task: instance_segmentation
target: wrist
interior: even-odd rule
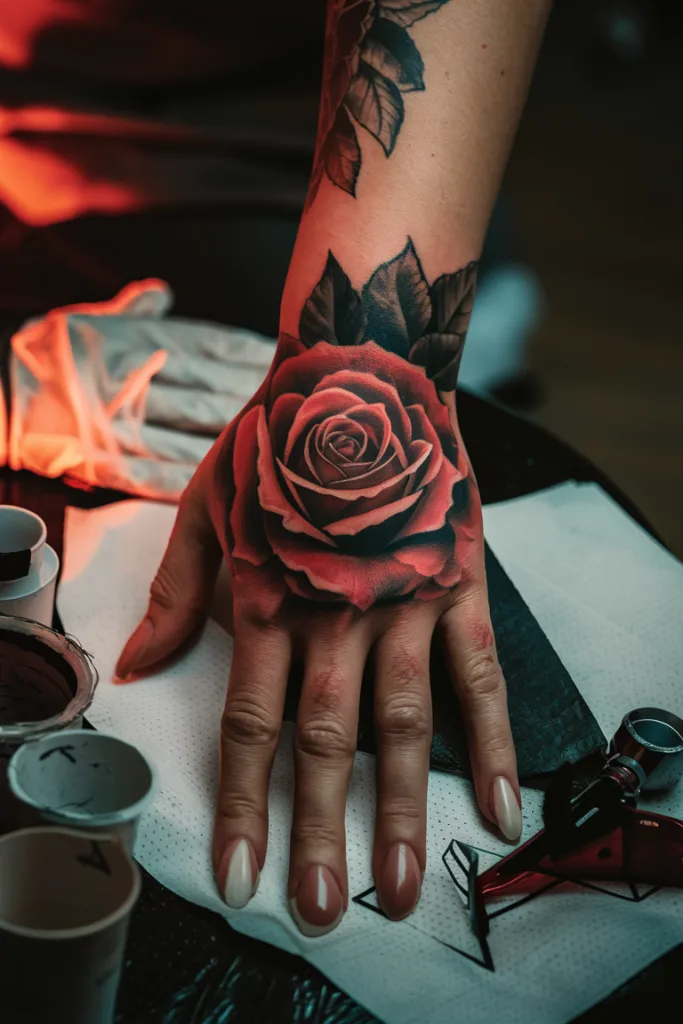
[[[408,239],[398,253],[377,265],[360,285],[354,285],[347,271],[333,251],[327,253],[324,268],[307,295],[294,301],[291,296],[301,291],[295,280],[300,273],[296,264],[290,275],[291,282],[283,297],[282,321],[283,333],[299,339],[306,348],[323,341],[337,346],[354,347],[370,341],[423,369],[438,390],[446,392],[455,390],[458,370],[470,317],[476,288],[477,263],[474,259],[454,270],[429,279],[412,240]]]

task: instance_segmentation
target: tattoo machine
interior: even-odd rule
[[[683,720],[670,712],[648,707],[628,712],[607,748],[578,763],[566,766],[553,776],[544,801],[544,828],[520,848],[477,877],[476,854],[471,850],[469,900],[471,923],[475,934],[481,938],[488,934],[489,924],[486,905],[497,898],[530,894],[548,886],[551,880],[641,883],[657,886],[683,886],[683,821],[636,808],[641,791],[662,792],[672,789],[683,774]]]

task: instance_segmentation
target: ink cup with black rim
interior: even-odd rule
[[[12,796],[7,777],[7,770],[10,758],[24,743],[67,729],[81,728],[84,713],[92,702],[97,682],[97,674],[90,658],[77,642],[36,621],[17,617],[0,615],[0,833],[18,827],[27,822],[25,808]]]
[[[0,504],[0,614],[26,617],[42,623],[48,627],[52,625],[55,591],[59,567],[59,559],[55,551],[47,543],[47,529],[43,520],[33,512],[18,506]]]

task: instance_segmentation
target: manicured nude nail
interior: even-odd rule
[[[515,793],[511,785],[507,779],[501,776],[494,780],[491,787],[491,806],[500,830],[505,838],[511,841],[516,841],[520,838],[522,830],[522,822],[521,809]]]
[[[290,900],[290,912],[301,933],[309,937],[317,937],[332,931],[340,922],[344,913],[344,903],[342,893],[331,871],[326,866],[312,865],[304,873],[300,881],[294,898]]]
[[[154,631],[154,626],[151,618],[145,617],[128,640],[119,658],[116,668],[116,682],[127,682],[144,655],[153,637]]]
[[[382,908],[387,915],[393,919],[403,918],[413,911],[419,899],[421,888],[422,874],[414,851],[407,843],[399,842],[392,846],[382,867],[378,881],[378,895]]]
[[[258,885],[259,877],[256,859],[252,846],[246,839],[240,839],[230,844],[224,854],[218,874],[218,880],[221,887],[225,904],[234,909],[241,909],[247,904],[255,892]],[[221,876],[224,871],[226,879],[221,883]]]

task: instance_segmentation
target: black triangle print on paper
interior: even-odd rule
[[[527,904],[555,888],[565,885],[570,885],[590,889],[600,894],[636,903],[641,902],[659,891],[659,887],[623,884],[603,885],[555,876],[548,875],[546,881],[541,883],[533,892],[497,900],[495,909],[488,908],[487,917],[490,922]],[[463,906],[469,910],[469,893],[471,889],[472,871],[481,873],[503,858],[493,852],[452,840],[442,855],[442,861]],[[403,923],[448,949],[489,971],[495,971],[495,965],[486,936],[477,936],[472,928],[470,948],[464,948],[464,941],[459,945],[446,941],[407,919]],[[382,917],[386,917],[379,904],[375,886],[371,886],[352,898],[354,903]]]
[[[407,919],[403,923],[457,954],[487,970],[494,971],[495,969],[486,939],[479,940],[472,934],[472,952],[445,941],[416,926],[411,920]],[[374,885],[351,899],[354,903],[383,917],[387,916],[379,905]]]

